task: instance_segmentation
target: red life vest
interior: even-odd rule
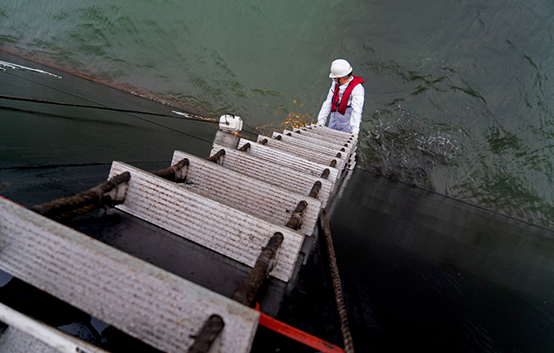
[[[337,111],[341,114],[344,115],[346,111],[350,95],[353,89],[359,84],[365,83],[362,77],[353,76],[353,78],[348,85],[343,94],[341,101],[339,103],[339,95],[340,89],[338,83],[335,83],[335,89],[332,100],[331,112]]]

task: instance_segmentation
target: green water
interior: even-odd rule
[[[553,227],[554,199],[553,161],[554,135],[553,117],[554,91],[550,78],[554,66],[553,47],[554,2],[542,0],[376,1],[181,1],[169,0],[147,1],[7,1],[0,4],[0,47],[141,93],[154,96],[199,113],[216,117],[229,111],[243,117],[247,128],[262,133],[315,121],[321,103],[331,83],[327,76],[331,60],[341,57],[350,60],[355,73],[365,78],[366,100],[359,146],[359,166],[457,198],[544,226]]]

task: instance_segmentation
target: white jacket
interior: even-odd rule
[[[355,86],[350,95],[347,108],[344,115],[341,114],[337,111],[331,112],[331,107],[334,90],[336,83],[333,81],[327,97],[321,108],[318,116],[317,123],[322,125],[326,124],[328,115],[331,114],[329,125],[330,128],[341,131],[358,134],[360,126],[365,96],[365,90],[362,84],[359,84]],[[342,96],[347,87],[350,80],[339,87],[339,102],[342,98]]]

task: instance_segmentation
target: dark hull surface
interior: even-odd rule
[[[341,187],[329,209],[332,233],[355,347],[358,352],[386,352],[419,348],[428,351],[487,351],[542,352],[554,350],[554,232],[465,203],[391,180],[361,169],[356,169]],[[119,160],[146,170],[156,170],[169,166],[173,150],[181,150],[202,157],[208,157],[217,129],[214,123],[0,99],[0,195],[28,207],[89,189],[107,178],[112,160]],[[249,271],[247,267],[117,210],[100,210],[74,220],[70,225],[88,235],[228,297]],[[324,245],[316,231],[315,241],[305,248],[305,258],[292,281],[286,284],[274,279],[262,288],[261,307],[263,311],[295,327],[342,346],[338,315],[336,311]],[[146,111],[172,115],[170,107],[1,52],[0,59],[60,74],[62,79],[37,73],[10,69],[0,73],[0,94],[77,104]],[[130,338],[79,311],[74,310],[3,274],[0,300],[44,321],[115,351],[128,351]],[[260,328],[254,342],[252,352],[314,351]],[[255,139],[255,134],[244,133],[245,137]]]

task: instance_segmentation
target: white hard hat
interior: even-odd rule
[[[329,77],[332,78],[337,78],[344,77],[350,74],[353,70],[349,62],[343,59],[337,59],[332,62]]]

